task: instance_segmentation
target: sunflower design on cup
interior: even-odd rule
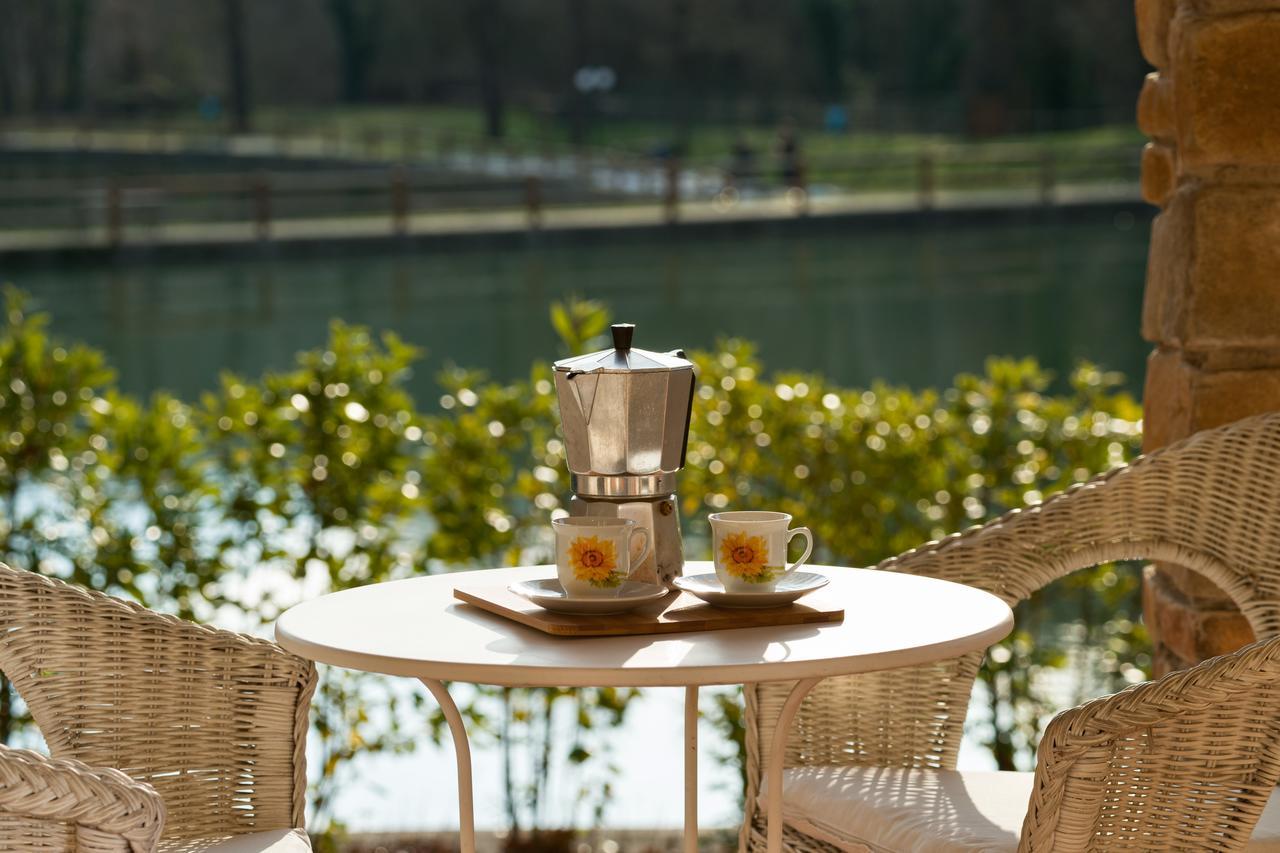
[[[624,574],[618,571],[617,551],[614,541],[598,536],[580,536],[571,540],[568,551],[568,558],[575,579],[588,583],[597,588],[611,588],[619,586],[624,579]]]
[[[633,568],[650,555],[652,542],[649,530],[632,520],[613,517],[591,517],[567,516],[554,519],[552,525],[556,540],[557,576],[564,591],[571,596],[610,597],[624,592]]]
[[[807,562],[813,547],[812,533],[805,527],[789,528],[792,518],[788,513],[768,511],[729,511],[710,514],[709,519],[712,531],[715,574],[726,591],[745,593],[771,592],[783,578]],[[795,536],[802,536],[806,543],[805,551],[798,561],[788,565],[788,544]]]
[[[753,536],[743,531],[728,533],[720,542],[720,558],[726,572],[734,577],[749,583],[768,583],[774,580],[782,568],[780,565],[769,565],[769,547],[765,536]]]

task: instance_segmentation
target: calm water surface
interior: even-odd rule
[[[573,293],[606,301],[617,319],[638,323],[637,345],[651,349],[710,348],[720,336],[737,335],[757,342],[769,368],[817,370],[845,383],[860,384],[879,377],[916,386],[945,384],[957,371],[979,370],[988,354],[1032,355],[1059,372],[1083,357],[1123,371],[1137,384],[1148,347],[1137,334],[1149,223],[1100,214],[1097,223],[937,229],[922,226],[836,236],[687,240],[680,242],[362,255],[339,259],[279,259],[6,271],[0,261],[0,277],[36,293],[42,307],[54,313],[54,331],[106,349],[127,390],[142,392],[163,388],[191,398],[227,369],[249,374],[289,366],[296,351],[322,344],[331,317],[391,330],[428,350],[411,386],[422,404],[435,397],[434,375],[448,360],[507,378],[526,375],[529,362],[560,355],[546,315],[549,302]]]

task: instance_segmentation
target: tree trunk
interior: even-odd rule
[[[12,115],[16,110],[16,98],[12,67],[13,55],[13,36],[17,16],[11,0],[0,0],[0,115]]]
[[[29,50],[26,55],[32,71],[32,93],[35,110],[42,114],[52,113],[55,108],[55,69],[54,34],[57,28],[58,6],[51,2],[44,2],[33,5],[36,11],[28,37]]]
[[[343,101],[350,103],[362,102],[366,99],[368,70],[376,53],[377,39],[380,20],[378,16],[380,5],[359,0],[330,0],[329,9],[338,43],[341,66],[341,88]]]
[[[84,107],[84,76],[86,45],[86,33],[89,21],[90,0],[70,0],[68,8],[67,37],[64,71],[64,93],[62,107],[66,113],[79,113]]]
[[[1003,679],[1008,684],[1009,677],[1007,674],[993,673],[990,682],[990,707],[994,736],[991,748],[996,761],[998,770],[1012,771],[1017,769],[1014,759],[1015,753],[1012,738],[1011,727],[1002,727],[999,723],[999,714],[1002,696],[1000,686]],[[1012,706],[1012,694],[1008,698]]]
[[[693,121],[694,67],[690,36],[691,22],[691,0],[675,0],[672,7],[670,43],[672,47],[672,68],[674,76],[670,83],[672,104],[674,111],[675,151],[677,155],[687,149],[690,139]]]
[[[12,736],[14,727],[13,722],[12,709],[13,689],[12,685],[6,676],[0,674],[0,743],[8,745]]]
[[[251,95],[242,0],[224,0],[225,20],[225,32],[229,112],[232,132],[247,133],[251,126]]]
[[[500,29],[500,15],[499,0],[471,0],[467,5],[467,27],[470,34],[477,63],[481,98],[485,119],[486,136],[500,140],[505,134],[505,109],[499,64],[500,53],[495,35]]]
[[[570,48],[571,66],[568,73],[568,81],[570,88],[570,141],[575,147],[585,143],[587,135],[588,112],[590,107],[588,94],[579,90],[574,76],[578,70],[586,65],[588,60],[587,45],[587,9],[585,0],[569,0]]]

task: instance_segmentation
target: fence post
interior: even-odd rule
[[[1052,205],[1055,200],[1056,172],[1056,165],[1053,152],[1047,149],[1041,152],[1039,178],[1041,203],[1046,206]]]
[[[269,181],[265,174],[260,174],[255,178],[252,189],[256,237],[261,240],[269,239],[271,222],[271,189]]]
[[[918,163],[918,201],[920,209],[929,210],[933,208],[935,201],[936,178],[934,156],[930,153],[925,153],[920,156]]]
[[[391,197],[392,226],[395,234],[401,236],[407,234],[410,208],[410,197],[407,171],[404,166],[398,165],[391,170],[391,179],[390,183]]]
[[[666,161],[666,174],[664,197],[664,216],[667,224],[676,224],[679,218],[680,188],[680,164],[678,158],[671,156]]]
[[[107,240],[110,247],[117,248],[122,244],[124,226],[121,187],[116,181],[112,181],[107,184],[105,203]]]
[[[795,212],[796,216],[806,216],[809,211],[809,201],[808,196],[806,167],[803,162],[798,162],[791,183],[786,192],[786,199]]]
[[[525,179],[525,200],[528,226],[532,231],[540,228],[542,224],[542,213],[543,199],[542,180],[538,175],[528,175]]]

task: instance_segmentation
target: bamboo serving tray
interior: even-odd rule
[[[839,622],[845,617],[843,607],[822,589],[807,596],[799,602],[775,608],[747,609],[730,609],[714,607],[687,593],[674,591],[667,596],[627,612],[607,615],[584,615],[557,613],[543,609],[501,585],[463,585],[454,588],[454,597],[464,602],[548,634],[567,637],[591,637],[677,633],[745,628]]]

